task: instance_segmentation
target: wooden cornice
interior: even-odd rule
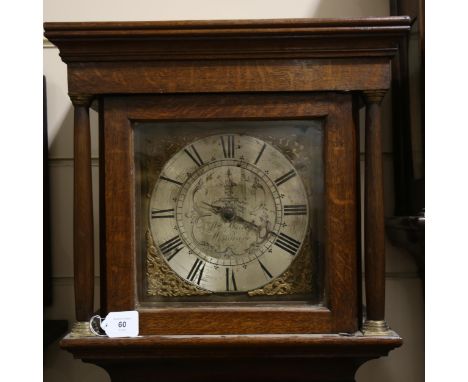
[[[312,58],[391,57],[397,52],[399,40],[410,31],[412,20],[404,15],[398,17],[343,19],[296,19],[205,21],[113,22],[56,22],[44,24],[45,37],[59,48],[61,56],[64,62],[137,61],[193,60],[242,59]]]

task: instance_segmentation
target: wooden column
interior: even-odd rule
[[[70,95],[74,108],[74,203],[73,210],[74,222],[73,243],[74,255],[74,282],[76,318],[78,322],[74,329],[74,333],[87,334],[88,321],[93,314],[94,308],[94,255],[93,218],[91,165],[91,148],[89,110],[91,95]]]
[[[370,335],[387,334],[388,330],[385,320],[385,259],[384,214],[383,183],[381,117],[381,102],[386,92],[385,90],[363,92],[366,104],[365,137],[365,184],[364,207],[364,243],[365,265],[365,283],[367,314],[363,328],[363,332]]]

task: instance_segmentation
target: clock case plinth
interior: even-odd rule
[[[126,339],[93,338],[71,339],[67,337],[60,342],[63,348],[72,352],[76,357],[104,368],[109,374],[113,382],[182,381],[186,382],[209,381],[231,381],[248,380],[278,382],[288,381],[331,382],[352,382],[358,368],[366,361],[387,355],[389,351],[401,345],[402,339],[395,333],[391,332],[386,336],[364,336],[359,332],[351,336],[329,335],[289,335],[209,336],[147,336],[142,338]]]
[[[45,23],[45,36],[59,48],[61,57],[68,67],[68,90],[75,109],[74,258],[76,313],[77,321],[87,321],[93,314],[93,238],[89,124],[89,107],[92,100],[102,113],[105,98],[116,96],[186,95],[193,97],[204,94],[234,95],[241,101],[243,95],[294,96],[348,94],[352,107],[337,112],[353,120],[353,139],[335,143],[350,151],[353,177],[359,173],[358,129],[359,109],[366,104],[366,156],[364,202],[365,243],[364,248],[367,319],[385,328],[385,272],[380,103],[391,83],[391,63],[410,30],[412,20],[406,16],[356,19],[308,19],[173,22]],[[361,335],[340,336],[337,329],[338,315],[331,326],[314,327],[320,334],[309,334],[298,326],[292,326],[303,333],[287,334],[295,314],[285,314],[282,323],[276,323],[275,334],[256,334],[252,328],[261,328],[255,317],[239,321],[242,335],[208,333],[183,335],[147,335],[133,339],[115,339],[69,336],[62,340],[61,346],[78,358],[105,367],[114,381],[183,380],[192,381],[215,377],[221,380],[234,380],[236,376],[259,380],[353,381],[355,371],[364,361],[385,355],[403,342],[392,332]],[[121,256],[121,267],[110,267],[106,258],[112,243],[103,233],[107,224],[105,216],[109,211],[108,194],[115,190],[100,188],[101,225],[101,301],[102,315],[110,307],[132,307],[133,297],[119,294],[115,287],[134,290],[134,265]],[[351,277],[355,282],[351,289],[335,288],[336,301],[352,296],[350,306],[359,306],[352,314],[356,329],[360,328],[363,315],[361,301],[360,232],[358,228],[345,246],[353,252]],[[359,211],[359,181],[340,188],[338,178],[329,188],[354,195],[353,210]],[[123,202],[113,214],[126,217],[133,207]],[[102,135],[104,121],[101,114],[100,154],[109,143]],[[100,182],[104,187],[105,159],[100,159]],[[135,252],[129,240],[121,243],[127,253]],[[352,227],[360,227],[360,217],[352,214]],[[282,104],[273,102],[269,107],[273,110]],[[113,135],[115,141],[126,138]],[[348,309],[339,303],[337,309]],[[118,115],[122,110],[117,108],[113,111]]]

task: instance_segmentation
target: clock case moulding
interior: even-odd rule
[[[44,23],[45,35],[59,49],[61,58],[67,64],[69,94],[75,108],[74,255],[76,326],[82,328],[93,313],[93,238],[90,163],[89,110],[91,101],[100,113],[100,196],[101,312],[136,309],[136,273],[131,182],[121,182],[132,170],[131,120],[159,119],[166,113],[171,118],[202,119],[235,117],[272,119],[327,116],[325,148],[326,184],[326,220],[342,214],[344,225],[328,223],[326,244],[333,254],[327,257],[326,284],[329,296],[323,312],[277,307],[269,309],[192,307],[182,315],[175,308],[141,311],[143,336],[130,339],[114,339],[90,337],[76,329],[61,341],[61,346],[79,358],[105,367],[114,381],[159,379],[189,380],[193,381],[216,377],[231,380],[243,377],[260,380],[352,381],[357,368],[365,361],[384,355],[402,343],[401,337],[387,328],[385,321],[385,271],[382,182],[380,103],[391,83],[391,62],[411,28],[411,18],[402,16],[381,18],[158,22]],[[358,110],[366,105],[366,153],[364,201],[365,240],[364,244],[366,318],[362,324],[363,311],[361,298],[359,189]],[[271,357],[282,359],[272,363]]]

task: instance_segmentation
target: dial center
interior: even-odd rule
[[[195,253],[207,260],[217,264],[231,263],[235,256],[237,264],[244,263],[254,260],[257,253],[265,250],[267,242],[270,237],[267,233],[277,229],[279,224],[278,213],[280,206],[279,196],[273,183],[255,166],[234,159],[215,161],[200,168],[182,188],[177,201],[180,211],[187,211],[177,217],[177,223],[181,228],[182,236]]]
[[[229,207],[223,207],[221,210],[221,215],[224,221],[232,221],[236,215],[236,214],[233,208]]]

